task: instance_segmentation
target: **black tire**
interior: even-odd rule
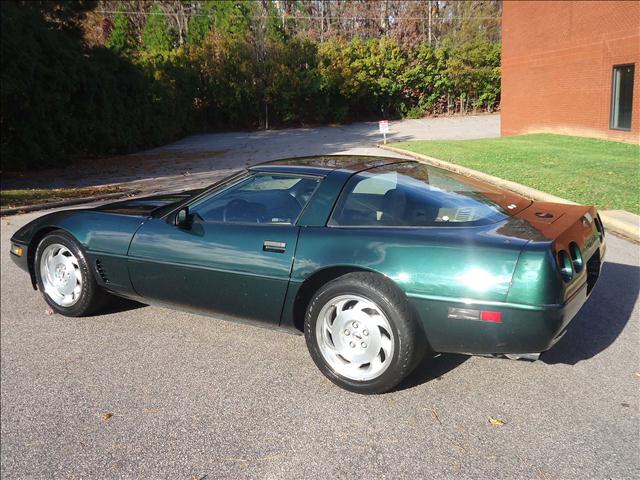
[[[77,317],[86,316],[94,313],[105,306],[108,300],[108,294],[97,284],[94,276],[86,260],[83,250],[78,242],[69,234],[61,230],[56,230],[45,236],[38,245],[34,260],[34,268],[39,289],[42,293],[45,300],[54,312],[70,317]],[[69,306],[61,306],[45,291],[40,266],[42,254],[46,248],[53,244],[59,244],[64,246],[76,257],[82,279],[82,287],[76,302]]]
[[[355,272],[340,277],[329,282],[318,290],[310,302],[307,309],[304,328],[306,343],[311,356],[319,370],[331,381],[344,389],[361,394],[378,394],[390,391],[409,375],[422,359],[427,347],[425,335],[403,292],[390,281],[378,274],[359,272]],[[356,295],[374,302],[385,314],[391,327],[394,338],[395,346],[390,364],[379,376],[371,380],[361,381],[354,380],[337,373],[325,359],[321,352],[316,335],[316,326],[321,309],[327,302],[341,295]]]

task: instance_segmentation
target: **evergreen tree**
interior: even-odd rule
[[[127,54],[131,52],[134,44],[134,40],[130,22],[121,5],[119,5],[113,21],[113,27],[109,37],[106,43],[107,47],[121,54]]]
[[[253,12],[256,8],[255,5],[247,2],[223,0],[207,0],[200,4],[196,14],[191,18],[188,25],[187,40],[188,44],[194,46],[201,45],[204,40],[213,28],[218,33],[225,37],[237,35],[242,36],[248,33]]]
[[[151,10],[146,24],[142,34],[142,40],[144,49],[147,53],[154,54],[165,54],[171,51],[173,44],[173,33],[169,25],[167,18],[165,14],[159,5],[155,5]]]
[[[246,35],[249,30],[252,16],[255,10],[252,5],[247,2],[237,1],[218,1],[213,3],[215,4],[215,29],[224,35]]]
[[[196,46],[201,45],[203,41],[209,33],[213,24],[214,8],[213,2],[208,1],[203,4],[197,15],[191,17],[188,24],[187,41],[188,45]]]

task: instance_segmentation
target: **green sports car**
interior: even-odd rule
[[[245,321],[251,321],[304,333],[309,351],[318,368],[334,383],[358,393],[381,393],[393,388],[412,371],[426,352],[449,352],[534,359],[557,342],[588,297],[598,278],[605,250],[604,230],[594,207],[534,202],[488,184],[417,162],[389,158],[354,156],[322,156],[275,161],[251,167],[203,190],[122,201],[93,208],[60,211],[38,218],[17,231],[11,240],[12,259],[29,274],[51,308],[62,315],[81,316],[96,312],[112,295]]]

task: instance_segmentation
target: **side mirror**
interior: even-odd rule
[[[184,207],[177,212],[174,219],[174,224],[178,227],[187,229],[191,227],[192,223],[193,216],[189,214],[189,210],[188,207]]]

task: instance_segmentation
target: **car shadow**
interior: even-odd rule
[[[114,314],[138,309],[144,307],[148,306],[148,305],[132,300],[120,297],[112,296],[109,300],[108,304],[102,309],[98,312],[98,315],[103,315]]]
[[[593,357],[608,348],[618,337],[625,327],[632,315],[640,290],[640,268],[635,266],[605,262],[598,281],[589,299],[569,325],[564,337],[550,350],[542,355],[540,360],[548,364],[565,364],[574,365],[579,362]]]
[[[469,357],[468,355],[443,353],[436,356],[427,354],[420,364],[416,367],[414,371],[395,388],[395,391],[399,391],[412,388],[433,380],[440,380],[443,375],[456,368],[466,361]]]

